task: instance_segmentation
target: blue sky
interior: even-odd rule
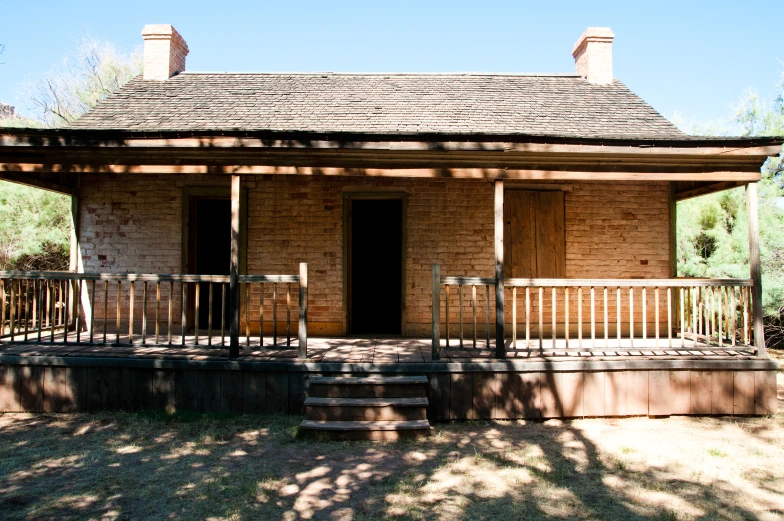
[[[195,71],[262,71],[553,72],[573,72],[571,52],[574,43],[586,26],[610,26],[614,32],[614,75],[668,118],[677,113],[689,124],[729,118],[733,105],[748,87],[757,90],[763,99],[771,99],[784,67],[784,48],[775,19],[781,12],[781,1],[728,2],[714,1],[598,2],[404,1],[227,1],[221,2],[142,0],[129,2],[0,0],[0,43],[6,46],[0,61],[0,101],[14,104],[24,113],[22,86],[26,78],[46,72],[77,44],[83,33],[111,41],[128,52],[141,44],[140,29],[147,23],[172,23],[185,38],[190,49],[186,68]]]

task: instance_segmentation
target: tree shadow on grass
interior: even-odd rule
[[[596,519],[631,520],[695,518],[702,519],[753,519],[761,514],[741,498],[747,491],[731,477],[710,481],[669,466],[638,465],[611,453],[575,423],[555,422],[521,424],[484,422],[438,425],[432,438],[395,443],[325,442],[298,439],[296,433],[297,417],[101,413],[97,415],[0,415],[0,505],[5,519],[149,519],[172,518],[203,519],[490,519]],[[781,496],[774,485],[782,479],[772,467],[749,478],[758,493]]]

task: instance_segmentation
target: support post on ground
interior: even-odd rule
[[[240,175],[231,175],[231,236],[230,259],[230,280],[229,295],[230,303],[229,307],[230,311],[230,345],[229,354],[230,358],[235,358],[239,356],[239,342],[240,326],[239,322],[240,314],[240,290],[238,277],[239,273],[240,207]]]
[[[759,241],[758,192],[758,186],[756,182],[750,182],[746,188],[746,197],[748,217],[748,227],[750,262],[750,277],[753,283],[752,292],[752,316],[754,335],[754,344],[757,350],[757,356],[766,357],[766,350],[764,334],[761,276]]]
[[[308,264],[303,262],[299,266],[299,313],[298,336],[298,359],[304,360],[307,359],[307,323],[308,301]]]
[[[432,350],[432,360],[440,360],[440,277],[440,265],[435,262],[432,266],[432,326],[431,330]]]
[[[503,221],[504,187],[502,180],[495,180],[494,185],[494,243],[495,265],[495,277],[496,285],[495,290],[496,312],[496,344],[495,357],[501,359],[506,358],[504,331],[504,261],[503,234],[504,230]]]

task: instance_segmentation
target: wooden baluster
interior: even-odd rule
[[[52,309],[51,303],[52,295],[52,287],[51,281],[44,281],[46,289],[46,329],[50,328],[52,321],[51,309]]]
[[[38,316],[37,312],[38,306],[38,299],[37,297],[38,293],[37,289],[39,285],[37,280],[33,279],[32,282],[32,306],[31,311],[32,316],[31,327],[35,329],[37,328],[37,320]]]
[[[667,286],[667,321],[668,343],[668,347],[671,348],[673,347],[672,336],[673,325],[672,318],[672,288]]]
[[[6,298],[5,281],[0,278],[0,336],[5,335],[5,330],[6,318],[5,320],[6,312],[6,307],[5,302]]]
[[[259,337],[260,348],[264,347],[263,346],[263,322],[264,324],[263,315],[263,283],[259,282],[259,300],[260,298],[259,307],[259,322],[260,326]]]
[[[641,291],[642,295],[642,340],[642,344],[643,348],[647,347],[647,288],[643,287]]]
[[[690,288],[693,315],[692,319],[693,339],[693,346],[696,350],[698,339],[699,330],[698,311],[698,303],[699,293],[697,287]]]
[[[557,291],[555,287],[553,287],[552,290],[551,316],[552,328],[552,339],[553,349],[557,348],[557,329],[556,325],[557,315]]]
[[[208,339],[208,346],[212,345],[213,314],[213,282],[209,282],[208,285]]]
[[[147,281],[144,281],[143,286],[143,298],[142,321],[142,345],[146,345],[147,321],[147,306],[148,302],[147,293],[148,286]]]
[[[730,330],[731,338],[731,342],[732,348],[736,346],[736,304],[735,287],[730,287],[729,290],[731,303],[730,304],[731,313]]]
[[[290,347],[291,341],[290,315],[291,305],[291,284],[287,282],[287,297],[286,301],[287,305],[286,317],[287,325],[286,323],[287,344],[286,342],[287,347]]]
[[[221,313],[221,346],[224,347],[225,345],[225,341],[226,309],[226,283],[222,283]]]
[[[730,297],[729,295],[732,290],[731,286],[721,288],[724,304],[724,330],[725,338],[728,338],[731,328],[730,324],[731,318],[731,314],[729,309],[729,305]]]
[[[526,319],[526,349],[530,348],[530,287],[527,286],[526,289],[526,313],[525,311]]]
[[[55,302],[56,298],[56,292],[55,281],[50,281],[49,285],[51,286],[50,297],[49,301],[50,315],[49,327],[50,331],[50,343],[54,343],[54,335],[56,320],[55,316],[56,312],[56,306]]]
[[[604,318],[603,322],[604,330],[604,334],[605,348],[609,347],[609,339],[608,324],[609,320],[608,305],[608,289],[605,285],[603,288],[603,310]]]
[[[38,297],[37,301],[38,307],[37,318],[38,316],[37,325],[37,339],[40,343],[42,339],[42,329],[44,320],[44,316],[43,305],[44,307],[43,297],[44,295],[43,290],[46,280],[40,280],[38,286]],[[0,334],[3,330],[2,323],[2,319],[0,319]]]
[[[130,281],[129,300],[129,344],[133,345],[133,339],[135,302],[135,281]]]
[[[463,318],[463,285],[459,283],[458,288],[458,296],[459,304],[458,302],[459,320],[459,324],[458,328],[459,334],[459,347],[464,349]]]
[[[717,305],[717,325],[718,343],[719,347],[723,347],[723,340],[722,335],[724,330],[722,322],[724,318],[723,309],[723,287],[717,287],[717,292],[716,290],[718,300]]]
[[[272,301],[273,307],[272,313],[273,325],[273,345],[277,347],[277,284],[273,282],[273,303]]]
[[[634,308],[633,287],[629,287],[629,312],[630,334],[630,347],[633,348],[634,346]]]
[[[474,349],[477,345],[476,322],[476,286],[472,283],[472,345]],[[513,335],[516,334],[516,328],[513,324]],[[514,323],[514,317],[513,320]]]
[[[591,322],[591,348],[595,350],[596,344],[596,332],[595,305],[595,290],[594,286],[591,286],[590,290],[591,306],[590,304]]]
[[[121,317],[121,282],[119,279],[117,282],[116,309],[116,338],[115,343],[118,344],[120,343]]]
[[[680,297],[679,301],[680,313],[680,325],[681,347],[685,349],[685,331],[687,326],[686,322],[685,311],[685,289],[682,287],[679,288]]]
[[[187,282],[182,281],[181,284],[181,346],[185,346],[186,342],[187,320],[187,313],[188,301],[187,296],[188,290],[188,286]]]
[[[94,344],[94,337],[95,315],[95,301],[96,297],[95,295],[96,281],[92,280],[90,285],[91,287],[91,297],[90,295],[91,303],[90,326],[90,344]]]
[[[68,342],[69,327],[70,321],[70,314],[69,305],[71,293],[71,287],[70,280],[63,281],[64,289],[64,293],[62,306],[63,312],[63,320],[64,342]]]
[[[654,287],[655,311],[655,334],[656,348],[660,347],[659,346],[660,334],[660,327],[659,323],[660,319],[659,287]]]
[[[582,287],[577,287],[577,298],[578,320],[577,330],[578,336],[578,349],[583,347],[583,307]]]
[[[543,348],[543,290],[544,288],[540,286],[538,289],[538,316],[538,333],[539,347],[541,351]]]
[[[743,315],[744,313],[744,342],[747,346],[751,344],[750,323],[749,317],[750,297],[750,292],[748,287],[743,288],[744,304]]]
[[[24,321],[23,319],[24,327],[24,340],[27,341],[28,340],[29,314],[29,299],[30,281],[28,278],[25,282],[23,311],[24,313]]]
[[[76,334],[76,341],[79,345],[81,338],[81,317],[80,308],[82,292],[83,288],[81,279],[79,279],[74,281],[74,299],[75,305],[74,314],[74,318]]]
[[[565,348],[569,348],[569,302],[569,287],[564,287],[564,301],[565,309],[564,307],[565,321],[565,325],[564,329],[565,335]]]
[[[156,281],[156,297],[155,320],[155,344],[158,345],[159,344],[160,330],[160,313],[161,291],[161,285],[160,281]]]
[[[169,281],[168,304],[167,331],[167,343],[170,347],[172,345],[173,327],[173,310],[174,288],[174,281]]]
[[[194,343],[197,347],[199,344],[199,336],[200,314],[200,291],[201,283],[196,281],[194,291],[195,308],[194,333]]]
[[[486,312],[485,316],[486,326],[486,346],[488,350],[490,347],[490,326],[489,328],[490,322],[490,284],[485,285],[486,291]]]
[[[250,348],[250,312],[249,314],[250,306],[250,299],[251,287],[250,283],[245,283],[245,295],[246,299],[245,304],[246,333],[246,343],[248,348]],[[288,321],[288,314],[287,319]]]
[[[108,298],[108,280],[104,280],[103,300],[103,324],[102,343],[105,344],[107,343],[107,330]]]
[[[621,348],[622,332],[622,302],[621,288],[616,286],[616,333],[618,345],[619,350]]]
[[[446,284],[445,287],[445,302],[446,324],[446,347],[449,348],[450,346],[450,314],[449,310],[450,306],[450,285]]]

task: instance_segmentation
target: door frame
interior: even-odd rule
[[[401,200],[401,313],[400,336],[406,338],[406,317],[407,259],[407,217],[408,195],[405,191],[366,192],[358,191],[356,192],[344,192],[343,197],[343,335],[347,336],[351,330],[350,317],[351,264],[350,260],[352,244],[351,223],[351,208],[353,200]]]
[[[192,238],[190,232],[190,225],[192,201],[200,199],[231,199],[230,187],[214,185],[210,186],[184,186],[181,193],[182,208],[181,223],[181,268],[180,273],[185,274],[190,273],[192,252]],[[247,189],[241,185],[240,194],[240,207],[239,274],[247,274],[247,224],[248,220],[247,205]],[[186,305],[186,328],[193,328],[195,319],[195,292],[190,291]],[[243,306],[245,299],[244,290],[244,284],[240,284],[241,296],[240,301]],[[241,317],[245,316],[241,313]]]

